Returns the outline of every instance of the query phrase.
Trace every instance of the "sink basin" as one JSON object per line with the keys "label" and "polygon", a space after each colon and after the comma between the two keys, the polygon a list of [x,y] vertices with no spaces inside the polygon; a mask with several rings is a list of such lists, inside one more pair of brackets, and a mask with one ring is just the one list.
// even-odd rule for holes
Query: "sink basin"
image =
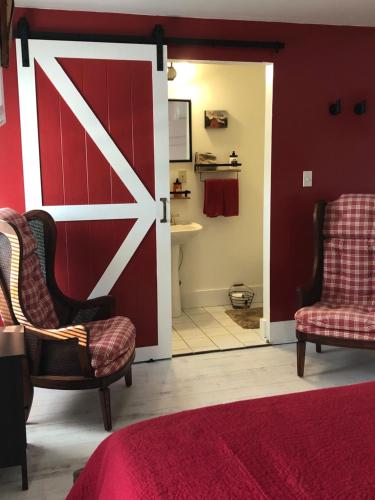
{"label": "sink basin", "polygon": [[180,285],[179,268],[180,246],[184,244],[201,230],[203,229],[203,225],[193,222],[188,224],[181,224],[171,225],[171,229],[172,259],[171,263],[172,267],[172,316],[177,317],[181,315],[181,304]]}
{"label": "sink basin", "polygon": [[189,224],[181,224],[171,225],[171,231],[172,245],[181,245],[183,244],[198,231],[202,230],[203,226],[197,223],[193,222]]}

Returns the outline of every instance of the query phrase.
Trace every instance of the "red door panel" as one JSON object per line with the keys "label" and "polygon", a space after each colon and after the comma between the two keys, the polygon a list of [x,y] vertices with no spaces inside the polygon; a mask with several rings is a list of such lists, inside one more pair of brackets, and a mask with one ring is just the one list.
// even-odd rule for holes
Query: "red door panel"
{"label": "red door panel", "polygon": [[[40,67],[36,65],[36,80],[43,204],[47,206],[125,203],[134,203],[134,199],[119,178]],[[147,190],[154,196],[154,155],[153,132],[153,104],[151,66],[150,62],[59,59],[60,64],[144,184]],[[136,220],[118,220],[59,222],[56,258],[56,275],[61,288],[70,296],[80,299],[87,298],[104,272],[134,224]],[[110,293],[116,297],[117,313],[128,316],[134,321],[137,329],[137,346],[157,345],[156,231],[153,225],[118,280]]]}

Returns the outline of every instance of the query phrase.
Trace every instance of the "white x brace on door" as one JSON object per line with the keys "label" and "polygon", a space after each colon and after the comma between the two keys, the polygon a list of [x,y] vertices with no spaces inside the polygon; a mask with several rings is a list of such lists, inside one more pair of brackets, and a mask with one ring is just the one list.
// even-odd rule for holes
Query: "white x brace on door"
{"label": "white x brace on door", "polygon": [[[17,57],[25,196],[26,210],[41,208],[49,212],[56,221],[64,222],[81,221],[109,221],[131,219],[135,222],[89,294],[89,298],[109,294],[143,242],[151,227],[156,233],[156,280],[157,342],[137,349],[137,361],[151,359],[171,357],[171,341],[170,236],[169,223],[161,223],[164,214],[169,221],[169,200],[165,213],[161,198],[169,199],[168,116],[167,78],[165,71],[156,71],[156,46],[129,44],[29,40],[30,67],[22,67],[21,44],[17,39]],[[44,99],[37,87],[36,74],[37,68],[48,79],[83,128],[86,137],[91,139],[109,166],[115,173],[134,201],[130,203],[94,203],[89,200],[96,197],[87,180],[89,198],[83,203],[46,204],[40,154],[41,131],[38,121],[38,102]],[[65,70],[61,61],[74,59],[82,61],[98,60],[104,66],[115,61],[137,61],[151,64],[152,105],[149,111],[153,118],[153,133],[154,185],[151,193],[134,169],[130,159],[125,156],[111,136],[110,122],[106,128],[85,99],[84,92],[80,91]],[[132,145],[136,144],[135,134],[142,134],[142,127],[132,127]],[[148,277],[139,275],[139,286],[143,287]],[[47,163],[43,167],[46,173],[53,166]],[[63,185],[64,193],[69,191],[70,185]],[[164,69],[167,65],[165,49],[164,54]],[[137,109],[132,109],[133,116],[137,117]],[[136,326],[138,318],[132,318]]]}

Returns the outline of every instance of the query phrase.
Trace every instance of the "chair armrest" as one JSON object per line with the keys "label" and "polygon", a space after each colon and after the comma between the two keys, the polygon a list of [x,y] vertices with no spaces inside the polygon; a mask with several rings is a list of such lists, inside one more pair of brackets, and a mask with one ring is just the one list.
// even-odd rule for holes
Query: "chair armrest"
{"label": "chair armrest", "polygon": [[44,329],[29,325],[24,325],[25,329],[25,335],[34,335],[41,341],[37,348],[38,354],[36,355],[40,358],[42,346],[44,342],[56,345],[56,349],[59,349],[59,342],[69,341],[71,356],[78,356],[81,371],[83,376],[88,377],[94,377],[94,371],[91,366],[91,358],[89,348],[89,333],[83,325],[77,325],[64,327],[56,329]]}
{"label": "chair armrest", "polygon": [[[109,295],[86,300],[82,301],[76,300],[59,293],[54,296],[58,299],[60,304],[63,303],[65,309],[69,313],[64,315],[58,314],[63,324],[79,324],[87,322],[106,319],[114,315],[115,305],[115,298]],[[54,304],[58,307],[58,302]]]}
{"label": "chair armrest", "polygon": [[84,301],[78,302],[78,307],[77,312],[92,309],[99,309],[95,316],[94,321],[99,320],[106,319],[114,315],[115,307],[115,298],[110,295],[106,295],[108,296],[103,296],[91,299]]}
{"label": "chair armrest", "polygon": [[323,230],[325,213],[326,201],[320,201],[315,204],[313,218],[314,240],[314,257],[312,277],[310,283],[305,286],[301,286],[297,288],[297,307],[299,308],[311,305],[319,301],[320,301],[323,287],[323,273],[324,251],[324,241]]}

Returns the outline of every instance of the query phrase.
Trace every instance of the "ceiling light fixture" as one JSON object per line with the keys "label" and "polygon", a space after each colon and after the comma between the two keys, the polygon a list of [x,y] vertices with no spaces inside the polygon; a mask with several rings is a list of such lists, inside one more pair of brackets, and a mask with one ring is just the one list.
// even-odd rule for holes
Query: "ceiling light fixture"
{"label": "ceiling light fixture", "polygon": [[173,66],[173,62],[171,62],[169,66],[168,64],[168,69],[167,73],[168,81],[172,81],[176,78],[177,74],[176,70]]}

